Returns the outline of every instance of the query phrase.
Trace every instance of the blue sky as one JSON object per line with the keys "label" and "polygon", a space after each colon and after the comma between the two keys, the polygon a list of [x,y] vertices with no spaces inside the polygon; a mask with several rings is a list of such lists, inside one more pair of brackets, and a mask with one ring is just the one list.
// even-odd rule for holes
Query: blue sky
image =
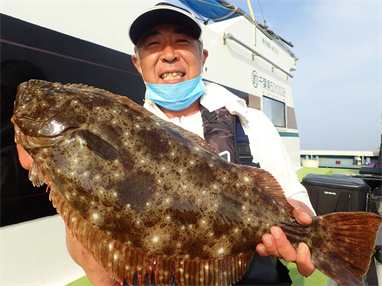
{"label": "blue sky", "polygon": [[[292,88],[302,150],[327,150],[372,151],[379,147],[381,131],[382,59],[382,30],[382,0],[366,1],[335,1],[251,0],[255,18],[259,23],[264,24],[259,2],[266,22],[269,28],[294,45],[293,51],[299,59],[292,83]],[[247,0],[230,0],[237,5],[249,14]]]}

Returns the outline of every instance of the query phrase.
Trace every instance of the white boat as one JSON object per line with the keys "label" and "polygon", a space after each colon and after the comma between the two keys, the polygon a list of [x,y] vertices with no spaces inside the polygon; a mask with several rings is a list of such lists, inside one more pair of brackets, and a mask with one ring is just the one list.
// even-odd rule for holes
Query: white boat
{"label": "white boat", "polygon": [[[153,6],[158,1],[64,1],[52,0],[48,1],[5,1],[1,3],[1,45],[2,85],[11,90],[19,79],[39,78],[66,83],[81,83],[98,87],[129,97],[142,105],[145,87],[130,58],[133,52],[133,46],[128,39],[128,27],[135,16],[145,9]],[[247,15],[239,16],[203,26],[204,47],[209,50],[209,56],[205,66],[203,75],[204,79],[221,84],[246,100],[249,106],[262,110],[269,116],[279,131],[296,169],[300,167],[300,146],[290,82],[296,67],[297,58],[287,47],[286,42],[254,21]],[[2,188],[1,264],[1,285],[64,285],[84,275],[83,270],[73,262],[66,250],[63,223],[58,215],[51,216],[52,209],[44,211],[41,205],[32,200],[31,196],[48,202],[44,190],[33,193],[22,191],[16,194],[12,188]],[[6,121],[10,118],[2,118],[2,128]],[[41,210],[42,214],[35,214],[36,210]],[[26,173],[25,177],[16,180],[26,180]]]}

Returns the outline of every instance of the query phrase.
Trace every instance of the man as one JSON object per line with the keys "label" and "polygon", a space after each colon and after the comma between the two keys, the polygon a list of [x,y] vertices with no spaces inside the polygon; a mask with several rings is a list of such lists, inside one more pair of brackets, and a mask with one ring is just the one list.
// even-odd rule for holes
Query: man
{"label": "man", "polygon": [[[201,33],[201,28],[198,22],[188,11],[166,4],[160,4],[144,12],[135,19],[130,28],[130,38],[136,46],[136,55],[132,56],[133,63],[141,75],[147,87],[145,107],[159,117],[173,122],[203,137],[203,125],[202,112],[209,113],[224,109],[238,116],[244,130],[249,138],[252,154],[261,167],[273,174],[282,186],[291,204],[296,208],[294,213],[297,220],[303,224],[309,224],[314,214],[305,189],[300,184],[281,141],[273,125],[262,112],[247,108],[242,100],[218,85],[212,84],[204,84],[201,77],[203,66],[208,56],[208,51],[202,48]],[[310,252],[307,246],[302,243],[298,246],[297,250],[290,244],[282,230],[278,227],[273,227],[270,234],[263,235],[263,242],[255,247],[260,256],[272,256],[296,262],[299,272],[305,276],[309,276],[315,269],[310,260]],[[89,279],[94,285],[115,286],[117,282],[109,277],[70,234],[67,234],[67,244],[69,252],[74,260],[83,267]],[[18,145],[20,161],[25,168],[29,168],[32,161],[22,148]]]}

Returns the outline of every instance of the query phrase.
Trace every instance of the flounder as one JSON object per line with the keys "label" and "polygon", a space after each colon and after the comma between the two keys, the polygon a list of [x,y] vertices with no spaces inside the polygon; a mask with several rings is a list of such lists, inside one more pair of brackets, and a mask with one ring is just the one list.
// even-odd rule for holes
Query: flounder
{"label": "flounder", "polygon": [[127,98],[99,89],[79,84],[62,84],[36,80],[31,80],[19,86],[15,104],[13,120],[16,132],[16,139],[35,160],[30,170],[30,178],[34,185],[48,184],[50,191],[50,198],[72,234],[106,271],[114,278],[120,281],[126,279],[130,285],[136,274],[141,286],[148,275],[149,284],[170,285],[173,275],[179,285],[232,285],[243,276],[263,234],[268,233],[273,225],[280,226],[294,246],[303,241],[310,247],[313,265],[342,285],[362,285],[362,277],[367,271],[373,251],[381,217],[368,213],[336,213],[315,217],[309,226],[298,225],[293,216],[293,207],[288,203],[278,182],[265,170],[230,163],[223,159],[203,140],[194,134],[162,120]]}

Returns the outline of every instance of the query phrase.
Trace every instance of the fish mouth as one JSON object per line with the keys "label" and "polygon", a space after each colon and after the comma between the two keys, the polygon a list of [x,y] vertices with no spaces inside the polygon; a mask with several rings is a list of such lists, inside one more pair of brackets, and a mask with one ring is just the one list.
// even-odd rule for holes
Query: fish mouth
{"label": "fish mouth", "polygon": [[179,72],[167,72],[160,75],[160,77],[161,79],[166,80],[174,80],[183,78],[185,75],[185,73]]}

